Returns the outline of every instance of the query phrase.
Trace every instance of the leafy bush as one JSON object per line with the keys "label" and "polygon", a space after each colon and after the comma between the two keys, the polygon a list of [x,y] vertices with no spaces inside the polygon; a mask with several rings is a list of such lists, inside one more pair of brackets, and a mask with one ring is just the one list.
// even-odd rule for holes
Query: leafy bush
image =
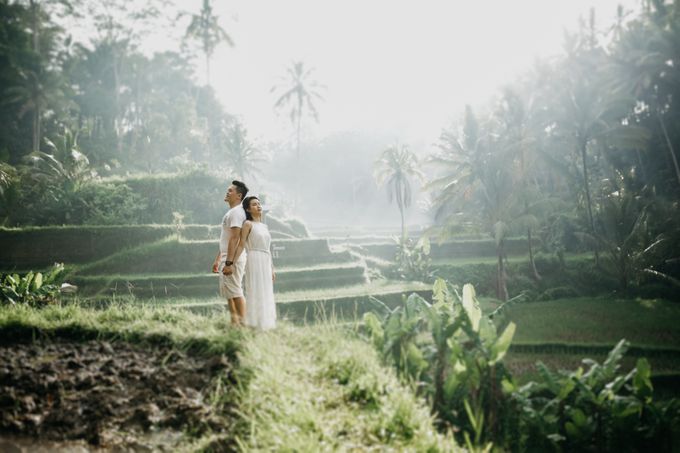
{"label": "leafy bush", "polygon": [[63,272],[64,268],[63,264],[55,264],[51,270],[46,274],[30,272],[23,276],[16,274],[7,274],[3,276],[0,275],[0,302],[4,305],[9,305],[24,304],[32,306],[39,307],[55,303],[57,302],[60,289],[59,284],[59,279]]}
{"label": "leafy bush", "polygon": [[228,182],[202,171],[196,169],[185,173],[158,175],[145,175],[127,178],[118,183],[128,185],[134,193],[144,196],[146,207],[137,222],[143,224],[157,223],[162,224],[171,224],[173,219],[173,212],[181,213],[184,217],[184,223],[217,224],[225,212],[227,207],[222,199]]}
{"label": "leafy bush", "polygon": [[462,297],[456,288],[438,278],[433,287],[434,303],[430,304],[421,297],[413,294],[405,301],[404,305],[393,310],[383,307],[386,315],[381,321],[374,313],[364,314],[364,323],[374,344],[388,361],[394,365],[401,376],[417,381],[419,389],[431,402],[433,411],[437,414],[441,424],[460,432],[463,439],[470,447],[509,437],[512,428],[500,422],[511,417],[508,397],[504,396],[503,385],[510,377],[501,360],[508,350],[516,326],[510,322],[499,336],[494,325],[488,318],[482,316],[472,285],[464,285]]}
{"label": "leafy bush", "polygon": [[395,257],[395,265],[391,273],[396,277],[405,280],[415,280],[428,281],[432,280],[431,260],[429,256],[430,252],[430,243],[428,239],[424,237],[416,241],[408,237],[401,236],[393,238],[397,246],[397,251]]}
{"label": "leafy bush", "polygon": [[77,194],[79,203],[71,214],[68,223],[95,225],[120,225],[137,224],[146,208],[146,203],[141,194],[133,192],[131,188],[125,184],[91,183],[81,188]]}
{"label": "leafy bush", "polygon": [[519,426],[522,436],[518,445],[524,450],[533,451],[564,450],[569,451],[672,451],[672,433],[680,430],[680,407],[675,399],[665,403],[654,403],[652,399],[653,390],[649,363],[643,358],[639,359],[635,369],[624,375],[618,374],[619,365],[629,345],[622,339],[601,364],[589,359],[584,359],[583,366],[572,372],[563,371],[553,372],[541,363],[537,364],[540,375],[538,382],[531,382],[520,388],[511,387],[511,397],[517,404],[519,411]]}
{"label": "leafy bush", "polygon": [[602,365],[588,359],[583,360],[585,367],[573,372],[552,372],[539,363],[540,377],[520,388],[502,362],[510,346],[516,326],[509,322],[499,335],[495,326],[488,317],[482,316],[472,285],[464,285],[462,297],[456,288],[439,278],[433,286],[433,304],[416,295],[411,295],[402,306],[392,310],[383,305],[384,317],[371,313],[365,313],[363,326],[373,343],[400,375],[415,382],[419,391],[427,397],[443,429],[451,428],[470,450],[495,446],[514,451],[650,451],[656,449],[671,450],[672,442],[680,431],[680,407],[675,400],[659,404],[652,401],[651,371],[646,359],[640,359],[633,371],[624,375],[618,374],[619,364],[627,348],[623,339],[610,353]]}

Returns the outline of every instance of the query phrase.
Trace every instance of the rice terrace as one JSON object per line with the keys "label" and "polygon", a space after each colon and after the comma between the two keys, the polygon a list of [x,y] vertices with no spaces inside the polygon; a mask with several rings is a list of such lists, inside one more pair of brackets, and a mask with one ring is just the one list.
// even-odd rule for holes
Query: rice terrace
{"label": "rice terrace", "polygon": [[156,0],[145,2],[71,0],[0,0],[0,452],[202,451],[367,452],[680,452],[680,2],[665,0],[517,2],[367,2]]}

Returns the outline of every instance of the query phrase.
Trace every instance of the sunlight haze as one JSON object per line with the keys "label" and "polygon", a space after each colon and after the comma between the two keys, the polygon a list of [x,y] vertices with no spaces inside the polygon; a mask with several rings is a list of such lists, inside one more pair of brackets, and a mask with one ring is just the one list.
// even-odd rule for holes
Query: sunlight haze
{"label": "sunlight haze", "polygon": [[255,134],[268,140],[284,138],[291,132],[285,112],[278,116],[272,111],[273,95],[269,91],[291,61],[301,60],[315,69],[315,78],[327,87],[325,101],[319,103],[320,123],[307,132],[319,136],[342,130],[377,130],[393,134],[400,140],[431,140],[458,115],[466,103],[482,103],[493,95],[495,89],[532,67],[535,58],[559,53],[564,40],[564,30],[576,30],[580,15],[587,19],[590,8],[595,7],[598,24],[613,24],[618,3],[628,10],[636,5],[633,1],[502,1],[477,2],[429,1],[423,2],[361,1],[325,2],[302,0],[279,2],[255,0],[216,3],[215,10],[235,43],[234,49],[222,44],[216,51],[213,64],[213,85],[227,110],[242,117]]}

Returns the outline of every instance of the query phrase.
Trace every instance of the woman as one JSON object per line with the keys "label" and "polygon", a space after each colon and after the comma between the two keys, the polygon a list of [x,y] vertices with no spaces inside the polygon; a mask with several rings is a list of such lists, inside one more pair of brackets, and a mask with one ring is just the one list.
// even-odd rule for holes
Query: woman
{"label": "woman", "polygon": [[245,295],[247,302],[245,324],[252,327],[263,329],[269,329],[275,327],[276,321],[276,310],[273,289],[273,284],[275,276],[272,258],[270,251],[271,237],[268,228],[262,221],[262,206],[257,196],[248,196],[243,201],[243,205],[246,215],[246,220],[243,225],[241,231],[240,241],[235,253],[234,262],[239,258],[245,246],[248,258],[246,262],[244,282]]}

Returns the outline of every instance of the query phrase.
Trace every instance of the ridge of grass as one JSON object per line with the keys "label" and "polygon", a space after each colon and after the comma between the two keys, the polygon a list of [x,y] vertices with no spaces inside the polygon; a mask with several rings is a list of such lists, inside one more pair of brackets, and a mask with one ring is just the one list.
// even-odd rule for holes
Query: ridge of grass
{"label": "ridge of grass", "polygon": [[518,325],[514,342],[518,344],[545,343],[565,343],[614,344],[624,337],[635,346],[662,346],[667,347],[680,344],[680,306],[672,301],[657,299],[619,299],[595,297],[582,297],[515,304],[508,308],[505,317]]}
{"label": "ridge of grass", "polygon": [[431,290],[431,285],[420,282],[407,282],[381,279],[372,281],[366,284],[344,286],[339,288],[325,289],[315,289],[291,291],[282,292],[276,294],[276,301],[282,303],[296,301],[309,301],[329,299],[344,297],[361,296],[374,296],[379,299],[382,294],[391,293],[406,293]]}
{"label": "ridge of grass", "polygon": [[242,340],[242,333],[229,327],[229,318],[225,315],[208,318],[190,313],[152,305],[113,304],[103,310],[92,310],[73,304],[63,306],[59,305],[49,306],[39,310],[22,305],[0,308],[0,343],[10,343],[18,341],[28,341],[38,338],[63,338],[77,341],[98,340],[124,341],[132,343],[169,346],[199,354],[224,354],[235,360]]}
{"label": "ridge of grass", "polygon": [[240,398],[240,412],[248,424],[247,435],[236,439],[242,451],[292,451],[309,452],[334,451],[454,451],[456,447],[451,437],[438,434],[432,425],[433,419],[425,405],[414,396],[411,390],[400,383],[392,371],[379,365],[377,354],[371,346],[332,324],[323,324],[311,327],[295,327],[280,323],[275,330],[257,334],[246,340],[241,362],[253,372],[250,382]]}

